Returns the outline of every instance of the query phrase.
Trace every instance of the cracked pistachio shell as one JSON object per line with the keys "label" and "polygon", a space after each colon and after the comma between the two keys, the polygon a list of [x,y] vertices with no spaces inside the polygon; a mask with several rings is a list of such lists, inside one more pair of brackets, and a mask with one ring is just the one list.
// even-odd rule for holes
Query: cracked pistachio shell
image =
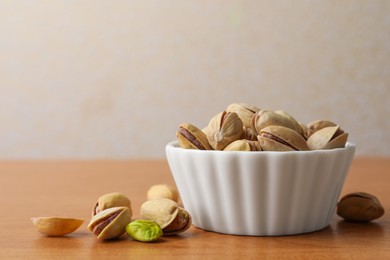
{"label": "cracked pistachio shell", "polygon": [[355,192],[346,195],[341,198],[337,206],[337,214],[343,218],[348,221],[363,222],[369,222],[373,220],[377,219],[384,215],[385,211],[378,198],[371,194],[363,192]]}
{"label": "cracked pistachio shell", "polygon": [[103,195],[99,197],[97,202],[94,207],[92,212],[92,216],[93,216],[102,211],[108,208],[124,206],[129,208],[131,213],[131,202],[127,196],[121,193],[117,192],[112,192],[114,193],[108,193]]}
{"label": "cracked pistachio shell", "polygon": [[257,133],[251,128],[245,127],[244,125],[243,130],[243,132],[241,138],[239,139],[244,139],[253,141],[257,141]]}
{"label": "cracked pistachio shell", "polygon": [[310,150],[306,143],[305,139],[299,134],[295,131],[287,127],[271,125],[264,128],[260,131],[258,138],[260,145],[264,151],[305,151]]}
{"label": "cracked pistachio shell", "polygon": [[187,211],[180,207],[179,207],[177,203],[171,200],[164,198],[149,200],[145,202],[141,205],[141,216],[145,219],[155,221],[162,229],[164,234],[168,235],[183,232],[188,229],[192,225],[192,221],[191,217]]}
{"label": "cracked pistachio shell", "polygon": [[253,118],[252,125],[253,123],[253,129],[259,134],[262,129],[268,126],[274,125],[279,126],[283,126],[291,129],[295,131],[300,134],[303,133],[302,129],[298,122],[285,112],[283,112],[279,111],[278,113],[273,111],[263,110],[261,110],[255,114]]}
{"label": "cracked pistachio shell", "polygon": [[149,200],[161,198],[165,198],[173,200],[173,201],[178,202],[179,196],[178,190],[175,187],[164,184],[158,184],[151,186],[147,192],[147,199]]}
{"label": "cracked pistachio shell", "polygon": [[187,149],[212,150],[210,149],[212,149],[208,141],[206,134],[201,130],[197,127],[189,123],[184,123],[179,125],[179,129],[177,130],[176,134],[180,147]]}
{"label": "cracked pistachio shell", "polygon": [[[306,125],[306,131],[305,133],[307,137],[309,137],[314,133],[319,130],[324,129],[322,128],[328,127],[337,126],[337,124],[328,120],[316,120],[311,122]],[[339,131],[342,131],[340,128]]]}
{"label": "cracked pistachio shell", "polygon": [[259,142],[257,141],[253,141],[242,139],[244,140],[237,140],[233,142],[226,147],[225,147],[224,151],[262,151],[262,149]]}
{"label": "cracked pistachio shell", "polygon": [[285,117],[291,121],[291,122],[294,126],[293,130],[297,131],[301,136],[304,136],[305,134],[304,130],[301,125],[295,118],[285,111],[281,110],[276,110],[275,113],[279,114]]}
{"label": "cracked pistachio shell", "polygon": [[336,126],[326,127],[319,130],[314,133],[308,138],[307,143],[309,147],[311,150],[328,149],[340,148],[345,147],[348,137],[348,133],[343,132],[339,135],[340,131],[339,130],[340,126],[338,125]]}
{"label": "cracked pistachio shell", "polygon": [[252,125],[252,118],[256,112],[260,111],[260,108],[257,107],[249,104],[243,103],[233,103],[229,105],[226,110],[228,112],[233,112],[237,113],[238,117],[242,120],[244,126],[250,128]]}
{"label": "cracked pistachio shell", "polygon": [[93,216],[88,225],[88,230],[94,233],[97,237],[99,239],[103,240],[116,238],[124,234],[126,230],[125,229],[127,225],[131,222],[132,215],[128,207],[112,207],[114,208],[109,208],[102,211]]}
{"label": "cracked pistachio shell", "polygon": [[136,220],[129,223],[126,227],[126,231],[129,236],[138,241],[145,242],[151,242],[156,240],[163,235],[163,233],[161,227],[155,222],[151,220]]}
{"label": "cracked pistachio shell", "polygon": [[235,112],[229,112],[223,111],[215,116],[209,121],[207,133],[208,133],[207,138],[212,148],[216,150],[223,150],[226,146],[232,142],[241,138],[243,131],[243,125],[242,121]]}
{"label": "cracked pistachio shell", "polygon": [[38,217],[34,218],[31,218],[33,224],[37,229],[39,232],[48,236],[63,236],[67,234],[71,233],[78,229],[84,221],[84,219],[75,218],[57,217]]}

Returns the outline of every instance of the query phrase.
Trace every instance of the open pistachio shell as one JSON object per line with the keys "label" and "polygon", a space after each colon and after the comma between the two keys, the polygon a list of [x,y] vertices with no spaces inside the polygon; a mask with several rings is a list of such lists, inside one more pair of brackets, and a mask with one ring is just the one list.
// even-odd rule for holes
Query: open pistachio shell
{"label": "open pistachio shell", "polygon": [[84,221],[84,219],[75,218],[57,217],[37,217],[35,218],[31,218],[32,221],[34,226],[36,227],[39,232],[48,236],[63,236],[67,234],[71,233],[78,229]]}
{"label": "open pistachio shell", "polygon": [[124,206],[129,208],[131,212],[131,202],[127,196],[119,192],[114,192],[112,193],[108,193],[103,195],[99,197],[97,202],[94,207],[92,211],[92,216],[93,216],[102,211],[108,208]]}
{"label": "open pistachio shell", "polygon": [[88,230],[92,232],[96,235],[98,239],[103,239],[101,240],[117,238],[126,232],[125,228],[131,221],[132,216],[130,211],[128,207],[112,207],[114,208],[109,208],[102,211],[93,216],[88,225]]}
{"label": "open pistachio shell", "polygon": [[244,126],[248,128],[250,128],[252,124],[252,118],[256,112],[257,112],[261,109],[257,107],[249,104],[243,103],[231,103],[226,109],[227,112],[233,112],[237,113],[238,117],[242,120]]}
{"label": "open pistachio shell", "polygon": [[337,126],[337,124],[331,121],[327,120],[316,120],[311,122],[306,125],[306,130],[305,134],[308,138],[309,137],[314,133],[319,130],[324,129],[322,128],[328,127]]}
{"label": "open pistachio shell", "polygon": [[287,114],[288,113],[283,113],[279,111],[279,113],[272,111],[265,110],[261,110],[255,114],[253,118],[252,125],[253,123],[253,129],[259,134],[262,129],[268,126],[274,125],[277,126],[281,126],[289,128],[295,131],[300,134],[302,130],[301,126],[297,123],[295,119],[292,120],[292,117]]}
{"label": "open pistachio shell", "polygon": [[296,150],[299,151],[303,151],[310,150],[306,143],[305,139],[299,134],[295,131],[287,127],[279,126],[275,125],[271,125],[264,128],[260,131],[258,138],[260,145],[264,151],[292,151]]}
{"label": "open pistachio shell", "polygon": [[244,140],[237,140],[233,142],[226,147],[225,147],[224,151],[261,151],[262,149],[259,142],[257,141],[253,141],[242,139]]}
{"label": "open pistachio shell", "polygon": [[304,130],[301,125],[295,118],[285,111],[283,110],[276,110],[275,113],[279,114],[285,117],[290,120],[291,124],[295,126],[292,129],[296,131],[301,135],[304,136],[305,133]]}
{"label": "open pistachio shell", "polygon": [[344,147],[348,137],[348,134],[343,132],[339,135],[336,134],[341,132],[339,130],[340,126],[338,125],[335,126],[332,126],[323,128],[315,132],[308,138],[307,143],[310,149],[313,150],[326,149],[330,149]]}
{"label": "open pistachio shell", "polygon": [[206,134],[201,130],[197,127],[189,123],[184,123],[179,125],[179,129],[177,130],[176,134],[180,147],[187,149],[212,150],[210,149],[212,149],[208,141]]}
{"label": "open pistachio shell", "polygon": [[188,229],[192,225],[192,220],[190,214],[183,208],[179,207],[177,203],[171,200],[164,198],[149,200],[145,202],[141,205],[141,215],[144,219],[151,220],[155,222],[160,226],[163,231],[164,235],[168,235],[175,234],[182,232]]}

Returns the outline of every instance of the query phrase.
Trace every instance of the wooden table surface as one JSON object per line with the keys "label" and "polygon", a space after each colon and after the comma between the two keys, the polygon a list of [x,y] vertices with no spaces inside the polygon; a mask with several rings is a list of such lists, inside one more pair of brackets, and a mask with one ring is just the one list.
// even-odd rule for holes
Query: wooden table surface
{"label": "wooden table surface", "polygon": [[[193,227],[181,235],[161,238],[157,243],[145,243],[133,241],[125,235],[117,240],[105,242],[99,241],[86,227],[89,221],[92,208],[98,197],[105,193],[116,191],[123,192],[131,198],[135,218],[139,217],[139,207],[146,199],[146,192],[151,185],[161,183],[174,184],[167,162],[163,160],[115,161],[60,161],[0,162],[0,259],[22,258],[31,259],[91,259],[156,258],[160,259],[171,258],[222,258],[251,259],[255,258],[306,259],[390,259],[390,158],[355,158],[341,194],[357,191],[364,191],[376,195],[385,207],[385,216],[371,223],[365,224],[344,222],[336,214],[330,226],[320,231],[300,235],[276,237],[258,237],[225,235],[206,231]],[[85,222],[75,233],[62,237],[47,237],[37,232],[30,221],[30,217],[48,216],[52,215],[85,218]]]}

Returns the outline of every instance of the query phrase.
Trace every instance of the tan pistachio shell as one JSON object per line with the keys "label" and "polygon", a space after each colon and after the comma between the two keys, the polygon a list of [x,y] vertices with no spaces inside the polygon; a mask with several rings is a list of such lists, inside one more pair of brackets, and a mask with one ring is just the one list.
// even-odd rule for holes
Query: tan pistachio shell
{"label": "tan pistachio shell", "polygon": [[338,135],[337,134],[340,127],[339,125],[335,125],[337,126],[332,126],[323,128],[315,132],[308,138],[307,143],[310,149],[312,150],[327,149],[331,149],[344,147],[347,141],[348,137],[348,133],[343,132],[342,134]]}
{"label": "tan pistachio shell", "polygon": [[166,184],[157,184],[152,186],[151,186],[147,192],[147,199],[149,200],[161,198],[165,198],[178,202],[179,198],[179,194],[177,188]]}
{"label": "tan pistachio shell", "polygon": [[301,124],[291,115],[285,111],[283,110],[276,110],[275,113],[279,114],[285,117],[290,120],[290,121],[294,126],[293,130],[297,131],[301,136],[304,136],[305,134],[304,130],[302,128]]}
{"label": "tan pistachio shell", "polygon": [[243,125],[242,121],[235,112],[229,112],[223,111],[215,116],[209,121],[208,128],[207,132],[208,132],[207,138],[212,148],[216,150],[223,150],[226,146],[232,142],[241,138],[243,131]]}
{"label": "tan pistachio shell", "polygon": [[109,208],[102,211],[93,216],[88,225],[88,230],[94,233],[97,237],[99,239],[103,240],[116,238],[124,234],[126,230],[125,229],[126,225],[130,223],[132,215],[128,207],[112,207],[114,208]]}
{"label": "tan pistachio shell", "polygon": [[227,112],[233,112],[237,113],[238,117],[242,120],[244,126],[248,128],[251,128],[252,124],[252,118],[256,112],[260,111],[260,108],[257,107],[249,104],[243,103],[231,103],[226,109]]}
{"label": "tan pistachio shell", "polygon": [[295,131],[300,134],[302,130],[301,126],[297,123],[295,119],[293,120],[289,117],[291,116],[287,116],[286,117],[287,113],[281,114],[281,112],[277,113],[273,111],[263,110],[261,110],[255,114],[253,118],[252,125],[254,130],[259,134],[262,129],[268,126],[274,125],[277,126],[281,126],[289,128]]}
{"label": "tan pistachio shell", "polygon": [[191,226],[192,220],[190,215],[187,211],[180,207],[179,207],[177,203],[171,200],[163,198],[145,201],[141,206],[141,216],[145,219],[152,220],[156,222],[162,229],[164,234],[176,234],[182,232],[186,230]]}
{"label": "tan pistachio shell", "polygon": [[226,147],[225,147],[224,151],[262,151],[262,149],[259,142],[257,141],[253,141],[242,139],[244,140],[237,140],[233,142]]}
{"label": "tan pistachio shell", "polygon": [[180,147],[187,149],[211,150],[212,150],[205,133],[197,127],[189,123],[184,123],[179,125],[179,129],[177,130],[176,134]]}
{"label": "tan pistachio shell", "polygon": [[113,193],[108,193],[103,195],[99,197],[97,202],[94,207],[92,211],[92,216],[96,215],[97,213],[102,211],[108,208],[124,206],[129,208],[131,213],[132,209],[131,208],[131,202],[129,198],[125,195],[119,192],[111,192]]}
{"label": "tan pistachio shell", "polygon": [[314,120],[316,121],[309,122],[306,126],[306,130],[305,134],[307,137],[307,138],[317,131],[327,127],[337,126],[337,124],[331,121],[327,120]]}
{"label": "tan pistachio shell", "polygon": [[299,134],[295,131],[287,127],[279,126],[275,125],[271,125],[264,128],[260,131],[258,138],[260,145],[264,151],[292,151],[296,150],[301,151],[305,151],[310,150],[306,143],[305,139]]}
{"label": "tan pistachio shell", "polygon": [[48,236],[63,236],[71,233],[78,229],[84,221],[84,219],[77,218],[57,217],[34,217],[36,218],[31,218],[33,224],[39,232]]}

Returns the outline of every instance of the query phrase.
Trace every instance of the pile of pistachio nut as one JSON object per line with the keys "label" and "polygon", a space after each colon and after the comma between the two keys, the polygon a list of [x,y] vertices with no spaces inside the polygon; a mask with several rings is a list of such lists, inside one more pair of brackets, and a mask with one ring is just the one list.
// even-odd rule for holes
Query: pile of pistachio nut
{"label": "pile of pistachio nut", "polygon": [[[134,220],[132,218],[131,200],[122,193],[116,192],[105,194],[99,197],[92,211],[92,217],[88,225],[88,230],[95,234],[99,240],[115,239],[126,233],[135,240],[143,242],[152,242],[165,235],[174,235],[185,231],[192,225],[192,219],[189,213],[178,204],[179,197],[177,188],[163,184],[159,184],[151,186],[147,193],[148,200],[141,205],[140,213],[142,218]],[[48,236],[63,236],[73,232],[80,227],[84,219],[60,217],[39,217],[32,219],[34,225],[38,231]]]}
{"label": "pile of pistachio nut", "polygon": [[232,103],[224,110],[213,117],[205,128],[201,129],[190,123],[184,123],[180,124],[176,134],[180,147],[188,149],[211,150],[236,151],[303,151],[325,149],[331,149],[344,147],[348,138],[348,134],[341,129],[339,125],[328,120],[316,120],[304,125],[298,121],[292,116],[286,112],[281,110],[273,111],[262,109],[255,106],[243,103]]}

